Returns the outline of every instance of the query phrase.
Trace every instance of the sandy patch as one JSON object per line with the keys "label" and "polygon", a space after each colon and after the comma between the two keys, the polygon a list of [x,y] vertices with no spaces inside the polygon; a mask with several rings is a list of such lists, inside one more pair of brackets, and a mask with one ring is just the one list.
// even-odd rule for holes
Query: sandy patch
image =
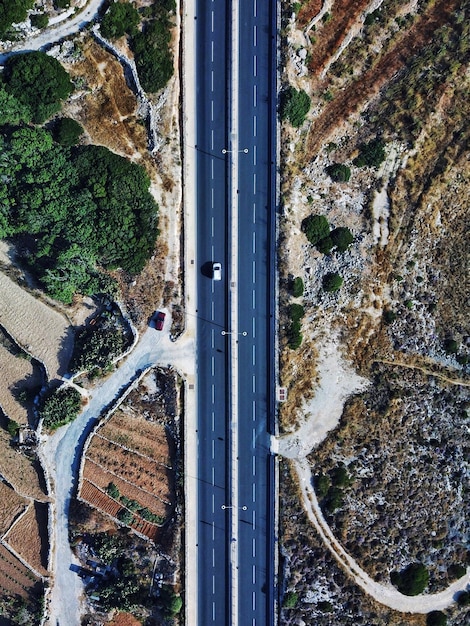
{"label": "sandy patch", "polygon": [[53,378],[62,376],[66,371],[73,347],[73,334],[71,326],[65,317],[34,297],[11,280],[4,273],[0,272],[0,323],[23,349],[45,365],[48,376]]}
{"label": "sandy patch", "polygon": [[366,388],[368,381],[355,373],[342,357],[339,350],[339,343],[336,338],[321,344],[318,368],[319,378],[318,388],[313,398],[303,403],[301,423],[297,430],[282,436],[274,441],[273,445],[277,453],[288,458],[297,458],[304,457],[325,438],[329,431],[333,430],[338,424],[342,414],[345,401],[351,395]]}

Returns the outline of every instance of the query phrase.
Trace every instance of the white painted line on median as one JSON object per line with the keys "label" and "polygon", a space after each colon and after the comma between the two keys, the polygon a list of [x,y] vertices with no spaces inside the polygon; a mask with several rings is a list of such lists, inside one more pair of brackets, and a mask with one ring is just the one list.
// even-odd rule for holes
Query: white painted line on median
{"label": "white painted line on median", "polygon": [[256,262],[254,259],[252,262],[252,282],[255,283],[256,283]]}
{"label": "white painted line on median", "polygon": [[211,14],[211,30],[213,34],[214,31],[214,12],[212,9]]}
{"label": "white painted line on median", "polygon": [[256,363],[256,347],[254,344],[252,347],[252,361],[253,367]]}
{"label": "white painted line on median", "polygon": [[214,304],[215,304],[213,300],[211,303],[211,319],[214,320],[214,312],[215,314]]}
{"label": "white painted line on median", "polygon": [[215,594],[215,576],[213,573],[212,578],[212,593]]}
{"label": "white painted line on median", "polygon": [[252,444],[253,448],[255,447],[256,433],[256,431],[254,427],[252,430]]}
{"label": "white painted line on median", "polygon": [[213,602],[212,605],[212,620],[215,621],[216,613],[216,609],[215,602]]}
{"label": "white painted line on median", "polygon": [[212,470],[211,473],[212,486],[215,486],[215,468],[213,467],[210,469]]}
{"label": "white painted line on median", "polygon": [[214,62],[214,42],[212,39],[211,44],[211,62]]}
{"label": "white painted line on median", "polygon": [[211,129],[211,150],[214,150],[214,131],[215,130]]}
{"label": "white painted line on median", "polygon": [[254,116],[253,117],[253,136],[256,137],[257,125],[257,119],[256,115]]}
{"label": "white painted line on median", "polygon": [[252,593],[252,610],[255,611],[256,607],[256,593],[254,590]]}
{"label": "white painted line on median", "polygon": [[211,329],[211,347],[214,348],[215,346],[215,333],[214,329]]}
{"label": "white painted line on median", "polygon": [[253,232],[252,241],[252,253],[255,254],[256,252],[256,234],[257,233]]}
{"label": "white painted line on median", "polygon": [[257,0],[253,0],[253,16],[256,17],[257,17]]}
{"label": "white painted line on median", "polygon": [[211,180],[214,180],[214,161],[215,160],[211,159]]}
{"label": "white painted line on median", "polygon": [[256,307],[256,292],[254,289],[252,292],[252,308],[255,309]]}
{"label": "white painted line on median", "polygon": [[257,105],[257,85],[253,85],[253,107],[256,107]]}
{"label": "white painted line on median", "polygon": [[211,91],[213,94],[214,90],[214,72],[215,71],[211,70]]}
{"label": "white painted line on median", "polygon": [[253,483],[252,486],[252,498],[254,504],[256,501],[256,483]]}
{"label": "white painted line on median", "polygon": [[215,538],[215,524],[216,523],[212,522],[212,539],[214,542]]}
{"label": "white painted line on median", "polygon": [[[215,511],[215,496],[216,495],[212,494],[212,513],[216,512]],[[213,566],[215,563],[215,557],[214,548],[212,549],[213,553]]]}
{"label": "white painted line on median", "polygon": [[255,24],[253,27],[253,46],[256,47],[257,43],[257,27]]}
{"label": "white painted line on median", "polygon": [[215,459],[215,442],[213,438],[212,441],[212,459]]}
{"label": "white painted line on median", "polygon": [[214,188],[211,188],[211,208],[214,209]]}
{"label": "white painted line on median", "polygon": [[256,204],[254,201],[253,206],[253,224],[257,223],[256,222]]}

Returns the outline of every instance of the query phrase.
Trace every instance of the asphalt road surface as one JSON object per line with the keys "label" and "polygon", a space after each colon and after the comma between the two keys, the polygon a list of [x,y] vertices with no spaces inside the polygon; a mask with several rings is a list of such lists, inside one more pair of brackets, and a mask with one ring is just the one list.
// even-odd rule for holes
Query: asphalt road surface
{"label": "asphalt road surface", "polygon": [[[197,155],[198,363],[199,398],[198,407],[198,625],[230,624],[233,616],[232,602],[231,549],[236,543],[238,572],[235,619],[240,624],[265,626],[273,623],[274,572],[273,525],[273,463],[269,448],[273,395],[272,372],[272,260],[274,209],[275,125],[273,115],[274,58],[275,4],[253,0],[239,0],[239,59],[231,60],[231,3],[200,1],[197,5]],[[238,433],[237,486],[232,485],[231,460],[231,336],[222,332],[230,332],[231,222],[232,213],[230,179],[231,154],[222,152],[229,148],[234,131],[238,133],[238,276],[233,277],[238,286]],[[239,85],[238,94],[230,94],[231,82],[230,64],[233,60],[238,63]],[[238,98],[239,117],[237,130],[231,127],[230,98]],[[211,265],[215,260],[222,263],[222,281],[212,281]],[[232,510],[231,495],[233,487],[238,489],[237,508]],[[238,516],[237,537],[231,535],[233,514]]]}

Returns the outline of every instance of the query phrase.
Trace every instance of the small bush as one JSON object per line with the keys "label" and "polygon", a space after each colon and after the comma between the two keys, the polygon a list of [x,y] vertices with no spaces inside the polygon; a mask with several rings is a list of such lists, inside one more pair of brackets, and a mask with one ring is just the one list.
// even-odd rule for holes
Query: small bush
{"label": "small bush", "polygon": [[293,608],[297,605],[298,599],[298,594],[293,591],[289,591],[291,592],[287,592],[284,596],[283,603],[283,607],[286,608]]}
{"label": "small bush", "polygon": [[459,348],[458,344],[456,340],[452,338],[447,338],[444,342],[444,349],[447,354],[455,354],[457,353]]}
{"label": "small bush", "polygon": [[120,494],[119,490],[116,485],[112,482],[111,481],[106,489],[106,493],[112,498],[116,500],[119,500],[120,496]]}
{"label": "small bush", "polygon": [[325,169],[333,181],[338,182],[347,182],[350,180],[351,172],[350,168],[344,164],[334,163]]}
{"label": "small bush", "polygon": [[332,612],[334,607],[333,606],[331,602],[327,601],[321,601],[317,604],[317,608],[324,613],[330,613]]}
{"label": "small bush", "polygon": [[470,593],[467,591],[463,591],[459,593],[458,594],[456,600],[457,600],[457,604],[460,606],[466,606],[470,605]]}
{"label": "small bush", "polygon": [[335,273],[329,273],[324,276],[323,281],[323,288],[326,292],[331,293],[337,292],[343,284],[344,280],[339,274]]}
{"label": "small bush", "polygon": [[345,227],[338,227],[331,231],[330,236],[334,244],[339,252],[345,252],[354,241],[354,237],[349,229]]}
{"label": "small bush", "polygon": [[446,626],[447,622],[447,616],[442,612],[437,610],[431,612],[427,615],[426,622],[426,626]]}
{"label": "small bush", "polygon": [[453,580],[456,580],[462,577],[466,574],[466,567],[461,564],[454,564],[450,565],[447,571],[448,576]]}
{"label": "small bush", "polygon": [[13,420],[8,418],[7,426],[7,430],[11,437],[15,437],[18,433],[19,425],[16,421]]}
{"label": "small bush", "polygon": [[293,321],[290,325],[287,332],[288,344],[291,349],[295,350],[299,348],[302,342],[303,338],[301,331],[301,325],[300,321]]}
{"label": "small bush", "polygon": [[288,120],[295,128],[299,128],[304,122],[311,105],[310,98],[306,92],[302,90],[298,91],[293,87],[288,87],[282,95],[281,100],[281,120]]}
{"label": "small bush", "polygon": [[307,238],[312,245],[316,245],[321,240],[329,236],[330,232],[330,229],[328,221],[325,216],[312,214],[302,220],[301,230],[306,234]]}
{"label": "small bush", "polygon": [[300,321],[304,316],[305,312],[304,311],[304,307],[301,305],[296,303],[292,303],[289,308],[289,315],[290,319],[294,322],[300,322]]}
{"label": "small bush", "polygon": [[319,474],[315,479],[315,487],[318,498],[323,499],[326,495],[331,485],[330,479],[327,475]]}
{"label": "small bush", "polygon": [[48,27],[49,19],[46,13],[40,13],[39,14],[35,14],[31,15],[30,20],[32,26],[37,28],[40,29]]}
{"label": "small bush", "polygon": [[324,238],[317,242],[316,247],[319,252],[323,254],[329,254],[334,247],[334,245],[335,245],[331,236],[328,236]]}
{"label": "small bush", "polygon": [[392,572],[390,576],[392,584],[397,587],[401,594],[411,596],[416,596],[423,592],[429,581],[429,574],[425,566],[421,563],[412,563],[400,572]]}
{"label": "small bush", "polygon": [[296,277],[293,282],[292,289],[292,294],[294,298],[297,298],[303,296],[304,290],[304,283],[301,277]]}
{"label": "small bush", "polygon": [[42,400],[39,410],[39,417],[44,420],[44,427],[53,430],[75,419],[81,407],[81,395],[74,387],[65,387],[53,389]]}
{"label": "small bush", "polygon": [[128,525],[132,524],[134,517],[133,513],[125,508],[123,508],[119,510],[117,515],[117,519],[123,523],[123,524]]}
{"label": "small bush", "polygon": [[334,513],[338,509],[342,507],[344,502],[343,491],[340,487],[333,486],[329,489],[325,498],[324,503],[325,510],[329,513]]}
{"label": "small bush", "polygon": [[380,139],[375,139],[366,144],[360,144],[360,154],[354,159],[353,164],[358,167],[368,166],[373,167],[377,167],[382,163],[385,158],[385,143]]}
{"label": "small bush", "polygon": [[395,312],[390,309],[385,309],[383,313],[383,317],[385,324],[389,325],[393,323],[395,320],[397,316]]}

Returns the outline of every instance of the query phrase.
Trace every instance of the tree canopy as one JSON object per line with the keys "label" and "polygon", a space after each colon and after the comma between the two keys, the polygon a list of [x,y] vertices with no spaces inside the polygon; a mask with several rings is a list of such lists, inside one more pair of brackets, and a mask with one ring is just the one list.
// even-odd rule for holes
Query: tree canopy
{"label": "tree canopy", "polygon": [[0,37],[6,33],[12,24],[24,21],[27,16],[27,11],[32,8],[34,4],[34,0],[0,0]]}
{"label": "tree canopy", "polygon": [[169,45],[171,37],[169,19],[164,16],[157,18],[146,24],[142,32],[138,32],[131,40],[131,46],[135,55],[135,61],[137,70],[143,89],[149,92],[154,92],[158,91],[164,87],[173,74],[173,57]]}
{"label": "tree canopy", "polygon": [[37,51],[12,56],[7,59],[3,76],[7,91],[31,111],[32,121],[40,124],[61,109],[61,101],[68,97],[73,90],[73,86],[66,71],[56,59],[42,52]]}
{"label": "tree canopy", "polygon": [[321,240],[328,236],[330,232],[330,227],[326,216],[313,214],[306,217],[302,222],[301,227],[302,231],[306,234],[307,238],[311,244],[316,245]]}
{"label": "tree canopy", "polygon": [[293,87],[289,86],[282,95],[281,100],[281,119],[285,120],[289,120],[292,125],[297,128],[302,125],[310,108],[311,102],[310,98],[306,92],[302,90],[298,91]]}
{"label": "tree canopy", "polygon": [[110,7],[103,18],[100,29],[103,36],[108,39],[115,39],[121,37],[125,34],[135,34],[136,28],[140,21],[140,17],[138,12],[134,5],[127,2],[114,2]]}
{"label": "tree canopy", "polygon": [[21,237],[26,260],[32,272],[51,296],[68,303],[76,292],[87,294],[111,291],[111,280],[99,268],[112,269],[121,268],[132,274],[140,272],[152,252],[157,234],[157,206],[148,190],[150,181],[144,169],[103,147],[86,145],[72,148],[56,144],[51,134],[43,128],[23,127],[4,131],[2,140],[3,152],[0,164],[0,237],[12,236]]}

